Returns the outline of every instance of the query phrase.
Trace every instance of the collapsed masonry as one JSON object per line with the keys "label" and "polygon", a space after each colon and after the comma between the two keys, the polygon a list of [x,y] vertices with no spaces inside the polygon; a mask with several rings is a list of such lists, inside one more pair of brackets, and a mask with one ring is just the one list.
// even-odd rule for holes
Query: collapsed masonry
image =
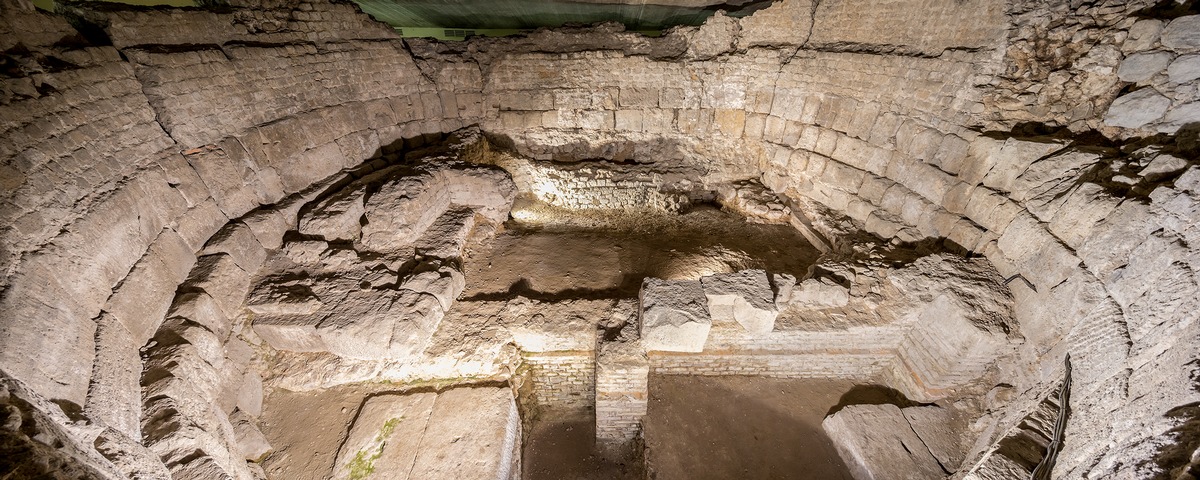
{"label": "collapsed masonry", "polygon": [[[1069,412],[1053,478],[1176,478],[1196,468],[1197,284],[1200,185],[1195,124],[1200,121],[1200,17],[1190,5],[1094,1],[876,2],[785,0],[741,20],[717,15],[704,25],[649,39],[610,25],[450,44],[400,39],[349,4],[314,1],[234,4],[218,10],[65,5],[57,15],[35,10],[23,0],[2,0],[0,42],[5,65],[0,92],[0,237],[0,341],[5,471],[63,478],[261,478],[273,448],[259,429],[265,395],[365,382],[453,386],[371,399],[360,406],[365,423],[351,427],[329,475],[361,476],[394,464],[436,476],[447,467],[424,455],[453,449],[437,435],[407,451],[386,439],[409,428],[457,437],[456,404],[487,405],[493,419],[472,442],[488,453],[470,473],[490,477],[519,471],[520,408],[594,404],[600,434],[619,450],[635,437],[650,373],[827,376],[886,384],[935,407],[851,406],[831,415],[824,424],[857,476],[892,474],[990,479],[1026,475],[1043,454],[1055,420]],[[462,259],[518,216],[554,220],[580,210],[644,206],[671,213],[710,201],[759,221],[791,224],[827,255],[794,283],[781,272],[708,265],[644,284],[640,304],[629,298],[458,298],[468,283]],[[474,124],[503,149],[493,151],[466,132],[446,151],[427,151],[429,140]],[[872,450],[871,432],[887,433],[891,450]],[[938,245],[936,255],[912,255],[911,245]],[[975,409],[957,410],[950,398],[973,398]],[[1069,406],[1055,403],[1062,384],[1070,384]],[[960,434],[965,452],[938,442]]]}

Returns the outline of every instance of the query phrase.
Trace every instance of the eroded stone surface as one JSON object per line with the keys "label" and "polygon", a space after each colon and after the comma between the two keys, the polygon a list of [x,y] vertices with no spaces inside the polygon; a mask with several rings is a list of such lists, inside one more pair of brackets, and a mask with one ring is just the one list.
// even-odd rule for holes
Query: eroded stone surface
{"label": "eroded stone surface", "polygon": [[640,334],[643,346],[650,351],[698,352],[703,350],[712,322],[708,309],[704,290],[700,281],[645,279],[640,295]]}

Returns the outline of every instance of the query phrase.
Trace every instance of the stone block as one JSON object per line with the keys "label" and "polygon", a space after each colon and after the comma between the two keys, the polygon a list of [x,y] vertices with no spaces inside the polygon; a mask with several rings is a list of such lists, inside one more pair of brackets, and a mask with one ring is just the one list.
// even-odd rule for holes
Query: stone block
{"label": "stone block", "polygon": [[792,290],[787,302],[789,306],[802,309],[817,309],[843,307],[849,303],[849,289],[827,278],[810,278],[796,285]]}
{"label": "stone block", "polygon": [[405,395],[394,394],[373,396],[364,403],[357,415],[346,439],[338,453],[332,477],[339,480],[363,478],[372,471],[384,473],[390,478],[409,479],[421,445],[421,440],[425,432],[438,395],[434,393],[417,393]]}
{"label": "stone block", "polygon": [[1134,23],[1130,28],[1126,39],[1122,46],[1122,52],[1134,52],[1148,50],[1158,41],[1165,26],[1163,21],[1156,19],[1141,19]]}
{"label": "stone block", "polygon": [[314,331],[331,353],[344,357],[365,360],[379,360],[387,357],[397,314],[402,313],[391,309],[397,295],[390,292],[368,290],[349,292],[328,315],[324,317]]}
{"label": "stone block", "polygon": [[898,406],[887,404],[875,405],[850,405],[825,418],[821,425],[856,480],[887,479],[919,480],[945,477],[945,473],[926,445],[914,431]]}
{"label": "stone block", "polygon": [[432,295],[436,298],[444,311],[448,311],[458,296],[465,288],[465,278],[462,273],[451,267],[443,266],[433,270],[420,271],[403,280],[399,288],[403,290]]}
{"label": "stone block", "polygon": [[753,333],[768,333],[773,330],[775,321],[778,314],[775,303],[774,293],[766,272],[761,270],[745,270],[740,272],[707,276],[700,279],[707,301],[707,306],[713,323],[738,323],[747,331]]}
{"label": "stone block", "polygon": [[983,184],[993,189],[1005,192],[1011,191],[1017,178],[1024,173],[1034,162],[1063,148],[1064,144],[1058,141],[1032,141],[1020,140],[1009,138],[990,153],[991,157],[988,162],[992,166],[981,179]]}
{"label": "stone block", "polygon": [[178,294],[174,300],[167,314],[167,318],[183,318],[194,322],[215,333],[221,338],[226,338],[232,326],[230,320],[213,297],[207,293],[202,291],[196,292],[186,292]]}
{"label": "stone block", "polygon": [[1118,67],[1117,74],[1121,81],[1135,83],[1145,82],[1164,70],[1170,64],[1174,57],[1171,53],[1159,51],[1153,52],[1141,52],[1127,56]]}
{"label": "stone block", "polygon": [[186,278],[196,260],[192,250],[182,238],[172,230],[164,229],[141,260],[137,263],[106,303],[104,309],[124,324],[137,343],[142,344],[152,336],[164,318],[173,300],[177,287]]}
{"label": "stone block", "polygon": [[258,462],[273,449],[266,437],[257,426],[255,420],[244,412],[236,411],[230,416],[230,422],[233,427],[237,450],[247,461]]}
{"label": "stone block", "polygon": [[318,312],[323,304],[308,286],[289,282],[284,284],[266,283],[258,285],[251,294],[247,302],[247,309],[258,315],[310,315]]}
{"label": "stone block", "polygon": [[[38,296],[53,293],[53,288],[15,283],[4,292],[0,305],[5,313],[6,321],[0,322],[0,367],[6,373],[23,382],[38,394],[52,400],[66,400],[79,405],[85,405],[95,355],[96,321],[62,307],[53,307],[55,300],[43,300]],[[68,293],[62,292],[62,298],[67,298]]]}
{"label": "stone block", "polygon": [[341,191],[326,199],[321,201],[310,210],[302,214],[298,224],[298,230],[301,234],[318,236],[328,241],[342,240],[351,241],[357,241],[361,234],[361,219],[365,215],[364,198],[366,192],[365,188],[356,188]]}
{"label": "stone block", "polygon": [[398,178],[385,183],[365,204],[367,223],[362,230],[362,244],[372,250],[384,252],[391,251],[412,243],[433,223],[450,204],[450,197],[445,191],[444,187],[433,175],[422,174]]}
{"label": "stone block", "polygon": [[210,238],[229,222],[229,219],[214,200],[210,198],[188,211],[178,219],[173,229],[178,233],[189,246],[193,253],[198,253]]}
{"label": "stone block", "polygon": [[230,255],[222,253],[200,257],[181,290],[185,292],[203,291],[209,295],[226,318],[231,319],[239,318],[250,287],[250,275],[239,267]]}
{"label": "stone block", "polygon": [[438,396],[421,439],[419,449],[408,479],[442,479],[473,480],[510,479],[519,477],[521,435],[521,422],[512,389],[504,387],[458,388],[442,392]]}
{"label": "stone block", "polygon": [[1122,96],[1113,101],[1104,117],[1104,124],[1111,126],[1129,128],[1141,128],[1163,117],[1172,101],[1152,88],[1147,87]]}
{"label": "stone block", "polygon": [[1194,101],[1189,103],[1177,106],[1172,109],[1162,118],[1162,122],[1155,130],[1165,133],[1175,133],[1181,128],[1186,125],[1200,123],[1200,101]]}
{"label": "stone block", "polygon": [[274,349],[302,352],[318,352],[329,351],[321,337],[317,335],[316,328],[321,319],[310,316],[279,316],[277,317],[261,317],[254,320],[252,327],[255,334]]}
{"label": "stone block", "polygon": [[230,222],[212,237],[207,243],[201,255],[210,255],[220,253],[227,253],[232,261],[242,270],[249,274],[253,274],[262,266],[266,259],[267,253],[249,227],[244,222]]}
{"label": "stone block", "polygon": [[1200,15],[1192,15],[1175,18],[1164,29],[1161,34],[1161,42],[1164,47],[1180,52],[1191,52],[1200,50]]}
{"label": "stone block", "polygon": [[131,438],[141,438],[141,364],[140,349],[144,342],[138,342],[122,323],[110,315],[102,314],[97,323],[95,362],[84,410],[90,419],[114,429]]}
{"label": "stone block", "polygon": [[393,305],[394,316],[388,349],[389,359],[404,360],[420,354],[428,347],[431,339],[445,314],[438,299],[432,295],[402,290]]}
{"label": "stone block", "polygon": [[699,281],[681,280],[665,280],[648,278],[643,283],[640,293],[640,325],[643,344],[648,351],[702,352],[712,323],[707,307],[707,302],[702,285]]}
{"label": "stone block", "polygon": [[1168,78],[1170,82],[1179,85],[1186,84],[1200,78],[1200,54],[1194,54],[1181,56],[1175,59],[1167,69]]}
{"label": "stone block", "polygon": [[428,258],[445,259],[445,260],[462,258],[468,239],[476,224],[477,216],[475,210],[469,207],[458,206],[447,209],[416,241],[414,245],[417,254]]}
{"label": "stone block", "polygon": [[263,384],[262,379],[258,371],[251,369],[245,373],[245,374],[238,391],[235,405],[238,410],[252,417],[256,417],[260,416],[262,412],[263,392]]}

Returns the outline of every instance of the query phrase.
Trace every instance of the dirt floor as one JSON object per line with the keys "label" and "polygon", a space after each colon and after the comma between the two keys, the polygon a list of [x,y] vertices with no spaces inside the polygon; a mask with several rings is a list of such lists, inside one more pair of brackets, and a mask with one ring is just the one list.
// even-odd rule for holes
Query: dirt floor
{"label": "dirt floor", "polygon": [[585,227],[570,219],[559,224],[532,226],[510,221],[498,236],[471,249],[464,263],[467,287],[461,298],[482,298],[521,294],[531,298],[596,297],[635,297],[644,278],[696,279],[704,275],[759,267],[773,273],[788,273],[801,277],[820,254],[791,226],[747,223],[742,217],[709,207],[699,207],[683,215],[647,214],[628,226],[615,221]]}
{"label": "dirt floor", "polygon": [[850,475],[831,442],[821,429],[821,421],[854,386],[848,381],[813,379],[779,379],[752,377],[651,376],[650,381],[650,404],[644,428],[647,450],[647,468],[656,480],[776,479],[851,480]]}
{"label": "dirt floor", "polygon": [[641,461],[610,461],[595,454],[595,417],[592,411],[573,411],[569,412],[547,412],[542,414],[525,434],[522,464],[524,480],[612,480],[644,478]]}
{"label": "dirt floor", "polygon": [[[853,383],[846,381],[814,379],[778,379],[751,377],[656,376],[651,376],[649,412],[645,421],[646,465],[652,479],[663,480],[793,479],[835,480],[852,478],[820,425],[822,419],[848,397],[861,397]],[[639,465],[607,462],[591,453],[594,442],[594,415],[587,413],[549,415],[538,420],[526,435],[523,464],[526,480],[639,480],[646,477]]]}

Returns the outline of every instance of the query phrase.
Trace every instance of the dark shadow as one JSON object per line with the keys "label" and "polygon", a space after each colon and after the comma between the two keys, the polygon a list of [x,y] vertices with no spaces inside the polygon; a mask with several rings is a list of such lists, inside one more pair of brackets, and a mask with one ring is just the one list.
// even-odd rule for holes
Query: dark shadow
{"label": "dark shadow", "polygon": [[532,424],[524,436],[522,460],[523,478],[529,480],[634,480],[644,478],[642,464],[636,459],[621,461],[610,460],[596,453],[595,414],[589,410],[543,412]]}
{"label": "dark shadow", "polygon": [[851,405],[881,405],[888,404],[903,408],[928,405],[910,400],[902,393],[893,388],[879,385],[856,385],[840,397],[839,402],[827,412],[826,416],[832,415]]}

